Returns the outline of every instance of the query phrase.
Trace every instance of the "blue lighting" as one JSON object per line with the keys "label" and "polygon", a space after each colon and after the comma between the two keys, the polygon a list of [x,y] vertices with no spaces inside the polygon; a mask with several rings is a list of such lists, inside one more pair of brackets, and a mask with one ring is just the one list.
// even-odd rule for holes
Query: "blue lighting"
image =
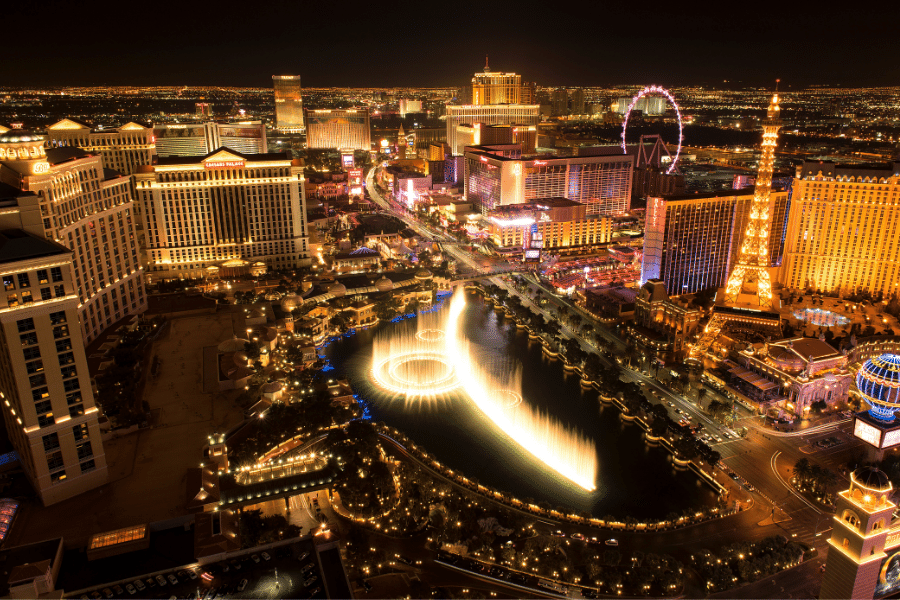
{"label": "blue lighting", "polygon": [[866,361],[857,374],[856,383],[859,393],[871,408],[870,413],[874,417],[882,421],[890,422],[894,420],[894,410],[900,408],[900,356],[892,354],[884,354]]}

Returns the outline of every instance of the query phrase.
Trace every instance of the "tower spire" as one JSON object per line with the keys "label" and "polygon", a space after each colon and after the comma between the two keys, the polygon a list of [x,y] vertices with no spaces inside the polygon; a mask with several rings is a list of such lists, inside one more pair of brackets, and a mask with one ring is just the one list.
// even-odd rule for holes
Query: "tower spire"
{"label": "tower spire", "polygon": [[488,58],[488,54],[487,53],[485,59],[485,63],[484,72],[486,73],[490,72],[490,70]]}
{"label": "tower spire", "polygon": [[737,262],[727,281],[725,293],[726,304],[735,304],[746,282],[756,281],[755,297],[759,308],[768,309],[773,308],[769,266],[768,248],[770,221],[769,204],[774,164],[774,154],[779,130],[781,126],[779,100],[777,93],[775,93],[768,108],[767,117],[763,124],[762,154],[760,158],[755,190],[749,219]]}

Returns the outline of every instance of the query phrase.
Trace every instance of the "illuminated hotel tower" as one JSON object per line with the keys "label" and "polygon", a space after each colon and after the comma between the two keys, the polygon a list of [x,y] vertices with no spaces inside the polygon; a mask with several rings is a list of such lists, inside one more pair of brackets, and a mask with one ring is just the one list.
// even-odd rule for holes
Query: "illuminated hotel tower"
{"label": "illuminated hotel tower", "polygon": [[279,76],[272,76],[274,88],[276,121],[276,129],[285,132],[294,132],[302,130],[304,126],[304,116],[302,103],[300,75],[289,75]]}
{"label": "illuminated hotel tower", "polygon": [[520,95],[522,84],[520,75],[513,73],[491,72],[486,56],[486,62],[483,73],[475,73],[472,79],[473,92],[472,97],[474,105],[518,104],[520,100]]}
{"label": "illuminated hotel tower", "polygon": [[[756,296],[758,307],[764,309],[772,309],[772,293],[769,269],[768,247],[770,223],[770,197],[774,160],[774,153],[779,130],[781,126],[779,100],[776,92],[768,109],[767,119],[763,123],[762,151],[749,221],[746,228],[737,264],[728,278],[725,293],[725,303],[730,305],[737,304],[743,291]],[[751,287],[754,281],[755,291]]]}
{"label": "illuminated hotel tower", "polygon": [[887,476],[882,472],[872,467],[863,467],[851,473],[851,482],[849,490],[838,492],[835,501],[835,509],[825,573],[819,595],[821,599],[873,598],[882,566],[882,561],[886,558],[885,547],[896,543],[897,533],[892,531],[892,515],[896,505],[889,500],[892,486]]}

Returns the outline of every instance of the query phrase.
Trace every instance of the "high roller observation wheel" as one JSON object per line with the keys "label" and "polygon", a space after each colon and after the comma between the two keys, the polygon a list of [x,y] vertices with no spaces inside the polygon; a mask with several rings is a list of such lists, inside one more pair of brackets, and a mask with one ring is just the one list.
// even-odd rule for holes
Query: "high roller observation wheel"
{"label": "high roller observation wheel", "polygon": [[671,165],[665,173],[670,174],[675,170],[679,158],[682,147],[683,133],[683,124],[680,109],[670,91],[660,86],[652,85],[644,88],[636,95],[634,96],[625,113],[621,136],[621,146],[624,154],[627,154],[626,141],[626,134],[628,122],[631,113],[639,100],[645,96],[656,93],[663,95],[674,108],[676,112],[679,130],[677,151]]}

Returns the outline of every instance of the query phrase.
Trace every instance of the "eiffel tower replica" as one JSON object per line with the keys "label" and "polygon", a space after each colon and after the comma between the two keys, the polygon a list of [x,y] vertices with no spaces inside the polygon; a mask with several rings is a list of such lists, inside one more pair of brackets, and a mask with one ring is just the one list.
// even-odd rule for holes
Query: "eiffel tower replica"
{"label": "eiffel tower replica", "polygon": [[728,278],[720,304],[715,307],[713,315],[700,338],[691,350],[690,359],[699,360],[728,323],[733,321],[758,330],[777,335],[781,333],[780,317],[774,304],[770,274],[769,235],[771,222],[770,207],[770,197],[774,164],[774,154],[778,136],[778,131],[781,127],[779,100],[776,87],[763,127],[762,151],[750,213],[737,261]]}

